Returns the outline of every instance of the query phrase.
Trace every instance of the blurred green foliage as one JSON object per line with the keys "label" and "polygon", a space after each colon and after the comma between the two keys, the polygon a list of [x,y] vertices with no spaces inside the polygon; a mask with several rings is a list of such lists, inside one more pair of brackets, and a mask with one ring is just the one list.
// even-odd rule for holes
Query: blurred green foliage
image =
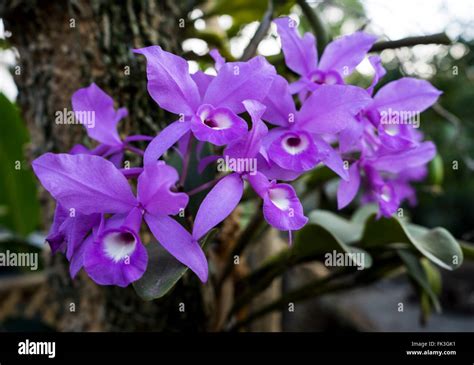
{"label": "blurred green foliage", "polygon": [[36,191],[36,183],[29,164],[25,159],[23,148],[28,141],[28,132],[15,105],[10,102],[3,94],[0,94],[0,174],[2,177],[0,180],[0,227],[5,228],[17,234],[25,235],[31,232],[37,228],[39,220],[39,206]]}

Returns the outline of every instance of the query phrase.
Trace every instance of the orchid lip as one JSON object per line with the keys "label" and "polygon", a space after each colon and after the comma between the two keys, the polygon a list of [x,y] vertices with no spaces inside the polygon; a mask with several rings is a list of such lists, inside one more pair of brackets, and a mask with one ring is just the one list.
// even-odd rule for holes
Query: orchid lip
{"label": "orchid lip", "polygon": [[389,202],[391,197],[390,190],[386,185],[382,188],[381,199],[387,202]]}
{"label": "orchid lip", "polygon": [[323,71],[319,70],[315,70],[310,76],[310,81],[317,84],[323,84],[325,79],[325,74]]}
{"label": "orchid lip", "polygon": [[213,108],[211,105],[203,105],[198,113],[199,118],[204,125],[213,130],[224,130],[232,127],[233,123],[229,116],[221,110]]}
{"label": "orchid lip", "polygon": [[307,137],[303,135],[289,134],[285,136],[284,136],[281,143],[284,150],[288,153],[292,155],[296,155],[303,152],[307,149],[309,145],[309,141]]}
{"label": "orchid lip", "polygon": [[214,130],[222,130],[230,128],[232,125],[232,121],[226,116],[217,114],[210,118],[207,118],[203,120],[203,124],[210,128]]}
{"label": "orchid lip", "polygon": [[385,131],[388,135],[393,136],[394,136],[398,135],[399,131],[399,129],[398,125],[395,125],[391,124],[385,127]]}
{"label": "orchid lip", "polygon": [[315,70],[309,77],[310,81],[316,84],[320,85],[325,84],[329,85],[342,84],[344,83],[342,78],[339,74],[338,72],[331,70],[327,71]]}
{"label": "orchid lip", "polygon": [[270,199],[275,206],[279,209],[284,211],[288,209],[290,205],[290,202],[287,195],[287,191],[284,189],[276,187],[277,188],[271,188],[269,191],[269,195]]}
{"label": "orchid lip", "polygon": [[324,83],[328,85],[343,84],[344,82],[338,72],[330,70],[325,75],[324,79]]}
{"label": "orchid lip", "polygon": [[108,230],[102,234],[103,248],[106,256],[113,260],[114,262],[118,262],[128,258],[135,250],[138,241],[137,234],[126,228],[122,228],[118,229],[114,229]]}

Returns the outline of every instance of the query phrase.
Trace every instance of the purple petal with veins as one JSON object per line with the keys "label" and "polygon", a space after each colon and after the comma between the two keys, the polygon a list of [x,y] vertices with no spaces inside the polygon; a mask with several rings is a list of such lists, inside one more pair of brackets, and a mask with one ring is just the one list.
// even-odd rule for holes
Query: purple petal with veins
{"label": "purple petal with veins", "polygon": [[101,213],[126,213],[135,206],[137,202],[126,179],[120,171],[110,162],[101,157],[92,155],[75,155],[47,153],[33,161],[32,165],[35,173],[42,184],[59,203],[67,209],[72,208],[84,214]]}

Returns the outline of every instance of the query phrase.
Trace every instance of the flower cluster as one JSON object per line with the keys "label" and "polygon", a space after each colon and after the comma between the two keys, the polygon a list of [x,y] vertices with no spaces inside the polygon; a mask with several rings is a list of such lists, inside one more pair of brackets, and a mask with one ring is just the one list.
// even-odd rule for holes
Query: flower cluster
{"label": "flower cluster", "polygon": [[[263,201],[263,216],[276,229],[289,232],[301,229],[307,222],[301,202],[290,182],[321,164],[334,171],[341,179],[337,194],[339,208],[345,207],[357,196],[360,186],[364,186],[362,201],[376,201],[380,206],[380,215],[391,216],[405,198],[414,203],[415,195],[410,183],[422,179],[426,173],[426,165],[435,155],[435,146],[422,140],[422,135],[411,122],[417,115],[435,102],[440,93],[426,81],[406,78],[388,83],[373,96],[374,87],[385,72],[378,56],[368,57],[376,72],[369,89],[346,84],[345,79],[364,58],[376,40],[374,36],[360,32],[340,38],[329,44],[318,61],[315,38],[309,33],[300,38],[292,18],[276,19],[286,65],[300,77],[290,85],[264,57],[258,56],[246,62],[226,62],[217,51],[211,51],[217,75],[210,75],[200,71],[190,75],[187,61],[156,46],[134,50],[147,59],[148,92],[160,108],[177,115],[177,119],[154,137],[133,134],[122,139],[117,131],[117,123],[128,114],[126,108],[115,110],[112,98],[94,84],[79,90],[72,97],[72,105],[77,119],[85,125],[88,112],[95,116],[94,126],[87,129],[88,136],[99,143],[93,150],[79,144],[66,154],[45,153],[33,162],[34,171],[44,187],[57,201],[54,220],[47,238],[53,252],[63,252],[70,262],[70,273],[74,277],[82,267],[97,284],[125,286],[139,279],[147,269],[147,252],[141,240],[145,226],[163,247],[205,282],[208,277],[208,263],[199,242],[210,230],[224,220],[240,202],[246,183]],[[191,194],[183,188],[191,153],[199,159],[199,171],[218,161],[227,161],[227,171],[203,187],[210,189],[196,213],[189,229],[176,215],[183,216]],[[172,147],[183,160],[181,173],[161,159]],[[122,168],[125,150],[143,156],[141,167]],[[204,143],[211,144],[216,154],[200,158]],[[147,144],[145,152],[133,145],[137,141]]]}

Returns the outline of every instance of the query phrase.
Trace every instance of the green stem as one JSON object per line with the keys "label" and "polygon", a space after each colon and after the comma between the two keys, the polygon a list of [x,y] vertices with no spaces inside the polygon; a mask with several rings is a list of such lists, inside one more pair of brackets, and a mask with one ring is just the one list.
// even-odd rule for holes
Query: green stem
{"label": "green stem", "polygon": [[463,254],[465,259],[474,260],[474,246],[471,244],[465,242],[459,241]]}
{"label": "green stem", "polygon": [[364,286],[374,282],[380,278],[397,270],[400,266],[400,260],[395,254],[381,261],[377,267],[373,267],[369,269],[358,272],[354,272],[353,268],[344,268],[323,279],[318,279],[300,287],[297,289],[284,295],[280,298],[272,302],[258,310],[252,313],[244,319],[231,327],[229,331],[234,331],[271,312],[285,307],[291,302],[297,302],[316,297],[320,295],[345,289],[350,289],[361,286]]}
{"label": "green stem", "polygon": [[290,303],[294,303],[306,299],[315,297],[324,294],[347,288],[351,286],[343,282],[330,286],[331,282],[341,274],[337,273],[323,279],[319,279],[301,287],[292,292],[289,293],[261,308],[252,313],[244,319],[238,322],[229,329],[230,332],[235,331],[244,326],[263,316],[276,310],[282,309]]}
{"label": "green stem", "polygon": [[323,54],[323,51],[329,40],[328,31],[327,33],[326,27],[323,22],[319,15],[318,11],[312,7],[304,0],[297,0],[297,2],[308,21],[316,37],[317,41],[317,46],[319,55]]}
{"label": "green stem", "polygon": [[273,4],[273,0],[268,0],[268,6],[266,11],[253,38],[251,40],[248,45],[245,49],[241,58],[241,61],[246,61],[254,56],[255,56],[258,46],[267,33],[271,25],[271,20],[272,22],[274,8]]}
{"label": "green stem", "polygon": [[387,49],[391,49],[405,47],[409,47],[417,45],[428,44],[439,44],[450,45],[452,42],[450,38],[444,32],[431,35],[409,37],[397,40],[389,41],[376,42],[370,50],[370,52],[374,52],[381,51]]}

